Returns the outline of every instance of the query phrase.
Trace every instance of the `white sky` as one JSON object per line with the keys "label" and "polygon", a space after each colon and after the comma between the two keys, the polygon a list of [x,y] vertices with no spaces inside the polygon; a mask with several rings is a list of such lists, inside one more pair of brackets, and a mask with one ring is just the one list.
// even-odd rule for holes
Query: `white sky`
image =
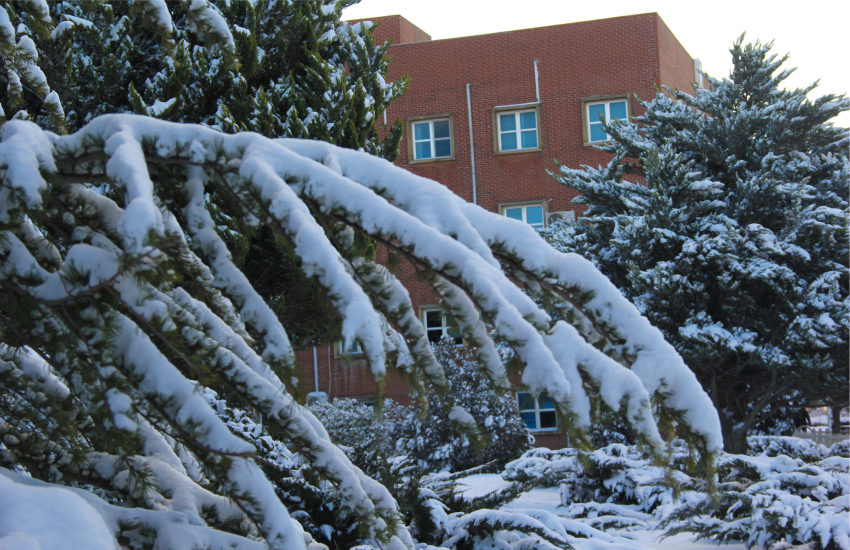
{"label": "white sky", "polygon": [[[805,87],[820,78],[820,85],[810,96],[850,94],[850,43],[847,37],[847,23],[850,19],[850,0],[827,0],[791,1],[716,0],[707,2],[659,0],[594,0],[581,2],[562,0],[524,0],[511,2],[500,0],[363,0],[342,12],[345,19],[400,14],[436,39],[451,38],[657,11],[691,56],[701,60],[705,72],[715,77],[727,76],[731,69],[731,56],[728,51],[735,39],[745,30],[747,40],[776,41],[772,52],[780,55],[791,54],[785,66],[799,68],[785,83],[788,88]],[[836,125],[850,127],[850,112],[845,112],[836,119]]]}

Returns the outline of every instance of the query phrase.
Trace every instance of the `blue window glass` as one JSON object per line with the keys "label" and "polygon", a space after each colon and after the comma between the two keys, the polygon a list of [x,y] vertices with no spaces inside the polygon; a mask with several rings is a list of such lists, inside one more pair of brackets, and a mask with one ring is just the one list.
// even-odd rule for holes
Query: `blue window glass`
{"label": "blue window glass", "polygon": [[429,141],[423,141],[415,144],[416,154],[416,159],[424,159],[431,158],[431,146]]}
{"label": "blue window glass", "polygon": [[517,150],[517,138],[516,133],[506,133],[501,135],[501,140],[502,150]]}
{"label": "blue window glass", "polygon": [[449,120],[442,120],[440,121],[436,121],[433,123],[434,129],[434,135],[435,139],[444,138],[450,138]]}
{"label": "blue window glass", "polygon": [[[447,157],[451,156],[451,143],[450,139],[440,139],[435,141],[435,157]],[[436,128],[435,131],[436,134]]]}
{"label": "blue window glass", "polygon": [[532,131],[526,131],[522,132],[522,148],[537,148],[537,134],[536,129]]}
{"label": "blue window glass", "polygon": [[506,217],[522,221],[523,217],[522,216],[522,207],[517,207],[515,208],[509,208],[505,209],[505,213]]}
{"label": "blue window glass", "polygon": [[521,129],[537,129],[536,120],[536,114],[537,113],[533,112],[520,113],[521,125]]}
{"label": "blue window glass", "polygon": [[430,124],[426,122],[413,125],[414,126],[415,140],[419,140],[430,139]]}
{"label": "blue window glass", "polygon": [[511,114],[504,114],[500,115],[500,131],[504,132],[507,131],[516,131],[516,120],[515,116],[512,112]]}
{"label": "blue window glass", "polygon": [[530,206],[526,208],[526,219],[527,223],[533,226],[543,227],[543,211],[542,206]]}
{"label": "blue window glass", "polygon": [[621,101],[619,102],[613,102],[609,104],[610,115],[611,119],[626,119],[626,101]]}
{"label": "blue window glass", "polygon": [[598,104],[596,105],[590,105],[588,108],[588,119],[591,124],[598,123],[605,118],[605,108],[604,104]]}
{"label": "blue window glass", "polygon": [[540,404],[541,410],[546,409],[554,409],[555,405],[553,400],[547,394],[543,393],[540,397]]}
{"label": "blue window glass", "polygon": [[537,428],[535,414],[535,412],[521,412],[521,418],[529,430],[533,430]]}
{"label": "blue window glass", "polygon": [[597,123],[598,124],[590,124],[590,141],[603,141],[608,139],[608,135],[603,131],[601,124]]}

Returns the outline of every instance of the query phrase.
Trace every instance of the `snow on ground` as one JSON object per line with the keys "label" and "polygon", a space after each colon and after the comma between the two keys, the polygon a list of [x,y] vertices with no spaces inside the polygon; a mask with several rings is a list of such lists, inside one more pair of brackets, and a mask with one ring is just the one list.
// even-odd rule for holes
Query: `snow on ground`
{"label": "snow on ground", "polygon": [[[630,531],[608,531],[607,534],[638,542],[649,549],[658,550],[746,550],[746,544],[740,543],[719,545],[711,540],[695,540],[694,535],[686,533],[680,534],[661,540],[662,530],[632,530]],[[540,509],[557,515],[560,504],[559,489],[554,488],[535,488],[522,494],[514,500],[506,504],[502,509]],[[457,491],[468,499],[484,496],[494,491],[499,491],[509,486],[510,482],[504,480],[500,474],[477,474],[457,480]],[[754,546],[752,550],[763,550],[758,546]]]}
{"label": "snow on ground", "polygon": [[[694,541],[694,535],[687,533],[683,533],[661,540],[660,539],[662,531],[633,531],[629,533],[633,539],[654,550],[676,550],[680,549],[691,550],[746,550],[746,545],[743,543],[738,543],[721,545],[709,540]],[[763,550],[758,546],[754,546],[752,550]]]}

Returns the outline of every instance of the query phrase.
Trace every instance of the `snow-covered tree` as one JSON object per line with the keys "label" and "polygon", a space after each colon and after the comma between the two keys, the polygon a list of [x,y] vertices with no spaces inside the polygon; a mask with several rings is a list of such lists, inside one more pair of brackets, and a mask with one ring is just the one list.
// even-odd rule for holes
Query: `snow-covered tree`
{"label": "snow-covered tree", "polygon": [[[414,402],[421,402],[427,405],[427,411],[411,410],[396,422],[391,433],[397,451],[414,459],[427,471],[449,470],[455,472],[492,462],[499,467],[516,458],[531,447],[533,441],[520,415],[514,394],[494,386],[479,369],[474,354],[469,350],[457,348],[453,340],[446,336],[435,348],[435,354],[446,374],[448,387],[445,393],[431,389],[422,395],[414,391],[412,397]],[[475,437],[458,431],[447,414],[443,403],[444,397],[468,410],[479,428],[483,445],[479,444]]]}
{"label": "snow-covered tree", "polygon": [[574,169],[564,167],[553,177],[582,194],[575,202],[588,205],[587,214],[574,225],[560,224],[548,232],[547,239],[562,251],[577,252],[590,259],[668,338],[698,377],[719,411],[727,451],[744,453],[747,431],[775,416],[812,403],[847,402],[850,313],[848,309],[848,130],[834,127],[829,120],[850,106],[848,99],[830,95],[811,100],[807,97],[816,86],[788,91],[780,86],[791,71],[780,69],[787,58],[769,54],[771,44],[743,44],[743,36],[732,47],[733,71],[727,79],[709,79],[709,89],[695,89],[693,95],[665,88],[651,101],[642,103],[647,112],[631,122],[614,121],[605,127],[614,142],[602,148],[614,155],[607,167]]}
{"label": "snow-covered tree", "polygon": [[[379,139],[376,125],[389,104],[406,90],[407,78],[387,83],[387,44],[376,46],[369,23],[349,24],[340,20],[342,9],[351,2],[338,0],[295,2],[276,0],[217,2],[197,1],[189,2],[23,2],[6,5],[2,53],[7,71],[0,72],[0,87],[8,87],[8,94],[0,94],[0,106],[13,116],[30,118],[45,129],[73,131],[102,113],[135,112],[170,121],[200,123],[229,133],[247,129],[269,137],[292,137],[317,139],[395,160],[402,131],[398,120],[387,131],[386,139]],[[297,349],[338,340],[340,322],[314,280],[303,275],[289,249],[267,229],[252,229],[235,216],[226,199],[217,200],[216,222],[231,227],[224,237],[236,260],[258,292],[271,303]],[[367,252],[374,244],[367,240],[361,244]]]}
{"label": "snow-covered tree", "polygon": [[[260,548],[259,538],[273,548],[298,548],[313,544],[293,520],[253,456],[257,448],[227,427],[190,379],[225,396],[230,406],[250,412],[272,438],[284,442],[341,495],[340,507],[356,517],[365,537],[387,548],[412,548],[413,542],[388,491],[350,463],[313,415],[293,400],[294,353],[280,321],[234,265],[222,234],[229,229],[214,222],[215,198],[227,199],[244,221],[271,229],[291,246],[305,274],[316,279],[340,317],[345,343],[360,342],[379,388],[389,363],[438,389],[448,384],[403,285],[385,268],[358,254],[356,235],[365,235],[409,259],[430,283],[495,387],[508,387],[506,372],[492,338],[512,346],[523,383],[532,393],[546,392],[555,402],[561,421],[581,442],[599,405],[623,411],[646,448],[661,458],[665,446],[658,424],[686,435],[699,451],[705,473],[722,444],[717,415],[692,372],[656,329],[584,258],[555,251],[530,227],[462,201],[444,187],[370,155],[316,141],[266,138],[254,133],[225,134],[204,126],[175,123],[134,115],[102,115],[71,135],[50,134],[29,121],[7,120],[0,135],[0,343],[0,417],[2,421],[0,523],[25,502],[35,511],[21,537],[52,536],[44,524],[87,525],[66,538],[65,548],[135,545],[162,548]],[[466,430],[475,430],[473,416],[447,398],[448,417]],[[528,291],[559,306],[565,320],[556,322],[527,295]]]}

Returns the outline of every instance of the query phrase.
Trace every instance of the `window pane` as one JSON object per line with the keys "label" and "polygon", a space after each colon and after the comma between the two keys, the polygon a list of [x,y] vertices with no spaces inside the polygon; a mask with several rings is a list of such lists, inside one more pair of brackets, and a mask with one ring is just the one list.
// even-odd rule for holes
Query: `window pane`
{"label": "window pane", "polygon": [[590,124],[590,141],[602,141],[608,139],[608,135],[604,132],[600,123],[595,124]]}
{"label": "window pane", "polygon": [[433,122],[434,132],[434,138],[450,138],[449,121],[447,120]]}
{"label": "window pane", "polygon": [[344,351],[345,354],[357,354],[364,353],[358,341],[354,340],[354,341],[350,342],[348,346]]}
{"label": "window pane", "polygon": [[625,100],[620,102],[614,102],[609,105],[611,119],[626,119],[626,104]]}
{"label": "window pane", "polygon": [[451,143],[450,139],[440,139],[434,141],[435,147],[435,157],[447,157],[451,156]]}
{"label": "window pane", "polygon": [[521,411],[535,411],[535,401],[532,395],[529,393],[522,392],[517,394],[518,402],[518,406]]}
{"label": "window pane", "polygon": [[537,129],[536,120],[536,112],[527,112],[520,114],[521,124],[521,129]]}
{"label": "window pane", "polygon": [[555,409],[554,401],[546,394],[544,393],[540,395],[540,409],[542,410]]}
{"label": "window pane", "polygon": [[543,429],[556,428],[557,424],[556,413],[553,411],[546,412],[540,411],[540,428]]}
{"label": "window pane", "polygon": [[514,112],[509,114],[505,114],[499,115],[500,125],[500,132],[516,130],[516,122]]}
{"label": "window pane", "polygon": [[591,123],[598,122],[605,117],[605,111],[604,104],[599,104],[595,105],[588,105],[588,121]]}
{"label": "window pane", "polygon": [[537,148],[537,133],[536,129],[531,131],[522,131],[522,148]]}
{"label": "window pane", "polygon": [[442,339],[443,333],[442,328],[438,329],[427,329],[427,335],[429,342],[433,344],[437,344]]}
{"label": "window pane", "polygon": [[425,313],[426,328],[430,329],[434,328],[438,328],[442,329],[443,324],[442,321],[442,311],[437,309],[432,310],[427,310]]}
{"label": "window pane", "polygon": [[463,345],[463,339],[461,334],[457,328],[447,327],[447,332],[446,330],[448,336],[453,339],[455,345]]}
{"label": "window pane", "polygon": [[538,224],[542,226],[543,222],[543,211],[542,206],[530,206],[526,208],[526,220],[528,224],[534,225]]}
{"label": "window pane", "polygon": [[525,413],[521,413],[521,417],[528,429],[532,430],[537,429],[535,414],[534,412],[529,412]]}
{"label": "window pane", "polygon": [[423,123],[419,123],[414,125],[415,140],[430,139],[430,124],[427,122]]}
{"label": "window pane", "polygon": [[416,159],[426,159],[431,158],[431,145],[429,141],[423,141],[415,144],[415,155]]}
{"label": "window pane", "polygon": [[504,212],[506,217],[522,221],[523,217],[522,216],[522,207],[516,207],[514,208],[507,208]]}
{"label": "window pane", "polygon": [[517,138],[516,133],[507,133],[505,134],[501,134],[501,150],[517,150]]}

